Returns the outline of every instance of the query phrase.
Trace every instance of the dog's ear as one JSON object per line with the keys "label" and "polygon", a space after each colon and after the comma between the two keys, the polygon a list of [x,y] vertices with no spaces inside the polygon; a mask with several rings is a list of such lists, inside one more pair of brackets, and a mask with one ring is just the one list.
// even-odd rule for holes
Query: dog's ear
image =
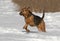
{"label": "dog's ear", "polygon": [[27,7],[27,9],[30,9],[30,7]]}
{"label": "dog's ear", "polygon": [[21,9],[26,9],[26,6],[24,6],[20,9],[23,10]]}
{"label": "dog's ear", "polygon": [[26,8],[30,11],[32,9],[29,7]]}

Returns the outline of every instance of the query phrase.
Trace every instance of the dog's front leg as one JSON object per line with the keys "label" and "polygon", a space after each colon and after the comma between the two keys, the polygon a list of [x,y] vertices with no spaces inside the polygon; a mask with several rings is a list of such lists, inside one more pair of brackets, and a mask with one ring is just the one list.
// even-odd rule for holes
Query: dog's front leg
{"label": "dog's front leg", "polygon": [[24,30],[25,28],[26,32],[30,32],[30,30],[28,28],[27,30],[28,24],[25,24],[23,28]]}

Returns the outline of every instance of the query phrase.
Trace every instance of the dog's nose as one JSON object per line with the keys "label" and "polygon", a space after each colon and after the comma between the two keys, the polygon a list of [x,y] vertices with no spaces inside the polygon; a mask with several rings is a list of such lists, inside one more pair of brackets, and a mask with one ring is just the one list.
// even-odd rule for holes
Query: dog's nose
{"label": "dog's nose", "polygon": [[22,12],[20,12],[19,15],[22,15]]}

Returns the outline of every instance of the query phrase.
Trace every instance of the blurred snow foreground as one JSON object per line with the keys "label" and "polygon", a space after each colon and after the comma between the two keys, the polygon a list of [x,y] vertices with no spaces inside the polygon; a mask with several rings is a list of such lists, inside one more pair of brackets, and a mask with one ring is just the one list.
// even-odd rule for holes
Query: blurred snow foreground
{"label": "blurred snow foreground", "polygon": [[[24,29],[23,31],[23,27],[25,22],[24,23],[24,18],[18,14],[20,13],[16,11],[14,11],[16,7],[12,4],[14,3],[11,3],[11,0],[0,0],[0,41],[60,41],[60,12],[51,13],[49,12],[50,13],[45,13],[45,18],[44,18],[46,26],[46,31],[48,32],[43,33],[45,32],[39,32],[36,27],[32,27],[28,26],[28,28],[32,31],[30,33],[26,33]],[[34,11],[33,13],[41,17],[43,15],[39,13],[36,14]]]}

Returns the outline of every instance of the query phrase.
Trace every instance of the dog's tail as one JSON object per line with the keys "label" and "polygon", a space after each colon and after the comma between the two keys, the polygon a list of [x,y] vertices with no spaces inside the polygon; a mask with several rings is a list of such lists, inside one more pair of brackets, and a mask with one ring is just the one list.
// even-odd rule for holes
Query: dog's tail
{"label": "dog's tail", "polygon": [[43,13],[42,20],[44,18],[45,14],[45,10],[43,8]]}

